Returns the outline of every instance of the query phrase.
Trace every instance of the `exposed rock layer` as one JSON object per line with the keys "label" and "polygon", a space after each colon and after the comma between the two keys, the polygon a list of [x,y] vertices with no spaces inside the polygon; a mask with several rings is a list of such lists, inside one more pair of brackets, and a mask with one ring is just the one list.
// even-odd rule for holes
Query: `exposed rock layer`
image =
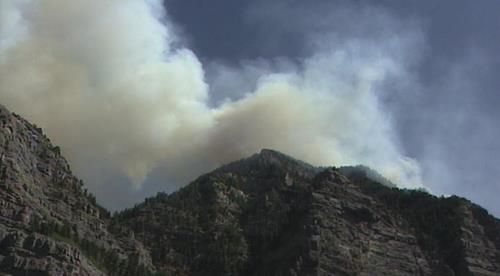
{"label": "exposed rock layer", "polygon": [[109,213],[95,203],[95,198],[84,189],[82,182],[72,175],[69,165],[61,155],[59,148],[53,146],[40,129],[0,106],[0,272],[16,275],[105,275],[111,270],[116,271],[116,275],[136,275],[133,271],[154,271],[149,254],[138,241],[127,236],[112,234],[107,229],[110,222]]}

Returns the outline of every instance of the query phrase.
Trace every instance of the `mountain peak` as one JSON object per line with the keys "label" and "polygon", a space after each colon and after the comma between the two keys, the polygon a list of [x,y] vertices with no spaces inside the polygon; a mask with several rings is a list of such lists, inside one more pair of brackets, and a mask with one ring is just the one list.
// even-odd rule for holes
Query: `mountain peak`
{"label": "mountain peak", "polygon": [[265,148],[262,149],[259,151],[261,152],[257,153],[264,157],[268,156],[270,157],[274,157],[286,159],[295,159],[279,151],[271,149]]}
{"label": "mountain peak", "polygon": [[[155,261],[161,271],[172,274],[182,267],[180,273],[190,275],[315,275],[364,275],[396,274],[401,275],[493,275],[499,271],[500,264],[496,258],[500,251],[500,241],[496,234],[500,228],[500,222],[461,198],[439,198],[420,191],[402,190],[385,186],[370,178],[368,167],[338,168],[319,169],[275,150],[264,149],[250,157],[233,162],[201,177],[172,195],[163,194],[117,216],[117,222],[131,228],[153,252],[162,252],[167,244],[171,250]],[[480,240],[485,247],[479,250],[468,245]],[[227,248],[223,252],[216,248]],[[487,252],[495,252],[487,256]]]}
{"label": "mountain peak", "polygon": [[225,165],[214,171],[219,172],[231,171],[242,174],[258,171],[267,171],[271,170],[285,172],[302,176],[308,178],[312,178],[320,169],[313,166],[303,161],[294,158],[279,151],[265,148],[249,157],[238,160]]}

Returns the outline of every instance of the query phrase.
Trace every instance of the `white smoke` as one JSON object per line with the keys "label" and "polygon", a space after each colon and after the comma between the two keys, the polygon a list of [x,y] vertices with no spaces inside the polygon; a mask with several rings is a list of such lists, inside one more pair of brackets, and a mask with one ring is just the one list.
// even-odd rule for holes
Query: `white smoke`
{"label": "white smoke", "polygon": [[[389,114],[384,111],[377,94],[377,85],[389,79],[396,81],[407,73],[404,54],[413,37],[383,37],[377,43],[350,39],[340,44],[318,39],[315,54],[296,66],[283,66],[277,71],[266,66],[252,66],[252,75],[259,78],[252,92],[249,85],[234,93],[240,95],[237,100],[227,100],[213,107],[211,101],[218,92],[206,84],[203,66],[190,49],[172,46],[180,43],[162,9],[161,1],[117,0],[1,0],[0,102],[44,128],[55,143],[61,145],[65,154],[84,178],[97,173],[96,164],[117,169],[130,178],[137,188],[154,168],[165,166],[173,178],[184,180],[226,162],[252,154],[263,148],[273,148],[317,165],[365,164],[376,169],[395,182],[408,187],[421,186],[419,166],[400,151]],[[248,69],[221,66],[218,75],[221,81],[232,75],[236,81],[243,79]]]}

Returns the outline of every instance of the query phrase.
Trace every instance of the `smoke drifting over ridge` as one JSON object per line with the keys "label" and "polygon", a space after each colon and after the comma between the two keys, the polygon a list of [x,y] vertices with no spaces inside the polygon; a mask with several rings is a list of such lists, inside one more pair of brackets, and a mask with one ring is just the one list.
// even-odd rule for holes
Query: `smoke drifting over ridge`
{"label": "smoke drifting over ridge", "polygon": [[[0,102],[44,128],[55,143],[61,145],[65,154],[83,179],[99,179],[97,167],[111,168],[127,176],[138,190],[151,171],[157,168],[166,170],[175,181],[185,185],[190,178],[224,163],[252,154],[263,148],[273,148],[317,165],[365,164],[381,172],[384,176],[405,187],[421,187],[419,164],[402,153],[392,126],[390,114],[384,113],[379,94],[382,83],[399,81],[408,77],[408,66],[413,58],[404,53],[413,53],[412,46],[419,43],[419,33],[390,30],[373,38],[343,38],[341,44],[328,32],[311,38],[312,55],[298,63],[285,62],[279,67],[270,66],[274,61],[244,64],[238,67],[219,65],[214,83],[207,83],[203,66],[194,53],[183,46],[164,12],[160,1],[113,0],[106,1],[94,0],[68,1],[46,0],[1,1],[0,42]],[[231,92],[240,96],[212,105],[218,87],[243,90]],[[256,82],[250,86],[242,80],[250,71]]]}

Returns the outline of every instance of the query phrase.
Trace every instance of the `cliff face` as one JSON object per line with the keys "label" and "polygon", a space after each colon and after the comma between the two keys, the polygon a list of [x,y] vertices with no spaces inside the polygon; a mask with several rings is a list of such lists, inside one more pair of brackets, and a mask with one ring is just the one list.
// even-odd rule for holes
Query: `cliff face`
{"label": "cliff face", "polygon": [[401,190],[379,184],[385,180],[366,168],[317,168],[272,150],[264,150],[252,157],[231,163],[200,177],[179,191],[169,195],[162,193],[113,217],[95,203],[93,196],[86,192],[79,180],[73,176],[66,161],[39,129],[0,106],[0,274],[23,275],[149,275],[155,273],[168,275],[500,275],[500,221],[478,206],[458,197],[438,198],[421,191]]}
{"label": "cliff face", "polygon": [[202,176],[186,187],[171,195],[161,194],[132,209],[125,211],[115,218],[115,224],[128,226],[151,251],[154,263],[160,271],[180,275],[500,275],[500,222],[472,203],[459,197],[438,198],[421,191],[401,190],[379,184],[368,177],[369,173],[364,168],[318,169],[272,150],[264,150],[259,154],[228,165]]}
{"label": "cliff face", "polygon": [[149,253],[142,247],[141,243],[127,236],[113,235],[107,230],[110,220],[108,212],[96,204],[93,196],[82,187],[82,182],[72,175],[69,165],[61,155],[58,148],[53,146],[40,129],[0,106],[0,272],[16,275],[104,275],[110,270],[123,271],[122,275],[126,275],[125,270],[133,271],[128,275],[134,275],[134,269],[141,270],[152,269]]}

